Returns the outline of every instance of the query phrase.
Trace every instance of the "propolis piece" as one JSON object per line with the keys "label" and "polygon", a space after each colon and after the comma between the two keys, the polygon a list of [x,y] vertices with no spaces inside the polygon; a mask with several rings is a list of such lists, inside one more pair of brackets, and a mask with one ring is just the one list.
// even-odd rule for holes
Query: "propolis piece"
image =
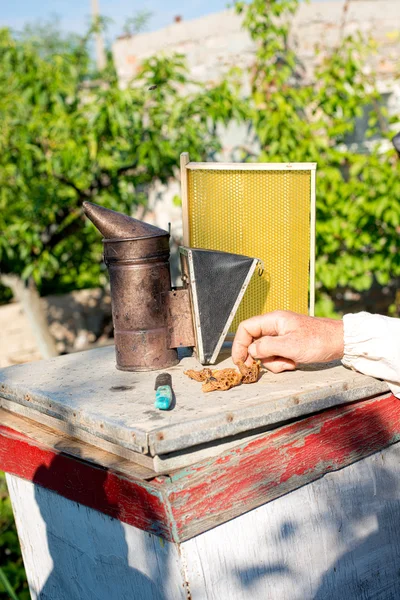
{"label": "propolis piece", "polygon": [[200,371],[192,370],[188,370],[183,373],[193,380],[200,382],[203,382],[212,377],[212,370],[209,368],[205,368]]}
{"label": "propolis piece", "polygon": [[205,368],[200,371],[190,370],[184,372],[184,374],[198,382],[203,382],[202,389],[203,392],[208,392],[218,390],[225,391],[240,384],[243,376],[233,368],[229,368],[220,370],[212,370],[208,368]]}
{"label": "propolis piece", "polygon": [[202,390],[204,392],[208,392],[218,390],[226,391],[242,383],[253,383],[258,380],[260,371],[260,361],[252,363],[251,367],[248,367],[242,362],[238,364],[239,372],[233,368],[228,368],[220,370],[212,370],[208,368],[205,368],[199,371],[193,370],[189,370],[183,373],[192,379],[203,383]]}
{"label": "propolis piece", "polygon": [[247,384],[253,383],[257,382],[259,378],[261,365],[260,361],[254,361],[250,367],[246,366],[242,361],[237,362],[237,366],[242,376],[242,383]]}
{"label": "propolis piece", "polygon": [[225,391],[230,389],[240,384],[242,380],[242,375],[232,368],[226,368],[228,369],[216,370],[212,372],[212,376],[203,383],[202,388],[202,392],[208,392],[218,390]]}

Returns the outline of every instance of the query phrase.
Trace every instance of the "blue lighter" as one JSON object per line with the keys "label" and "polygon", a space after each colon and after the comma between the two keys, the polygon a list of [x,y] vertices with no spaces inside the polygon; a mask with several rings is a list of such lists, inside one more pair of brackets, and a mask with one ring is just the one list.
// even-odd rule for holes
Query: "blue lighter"
{"label": "blue lighter", "polygon": [[162,373],[156,377],[155,386],[156,393],[155,402],[155,408],[162,410],[167,410],[171,408],[173,398],[172,383],[172,376],[168,373]]}

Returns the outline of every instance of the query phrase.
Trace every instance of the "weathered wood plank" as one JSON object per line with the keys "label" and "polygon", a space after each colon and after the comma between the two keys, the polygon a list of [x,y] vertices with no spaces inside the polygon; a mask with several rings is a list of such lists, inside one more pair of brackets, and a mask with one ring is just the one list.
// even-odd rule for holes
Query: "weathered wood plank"
{"label": "weathered wood plank", "polygon": [[181,571],[179,550],[175,545],[81,505],[59,496],[44,488],[8,474],[7,480],[20,538],[23,557],[31,593],[33,599],[46,600],[187,600]]}
{"label": "weathered wood plank", "polygon": [[[115,369],[114,348],[109,347],[60,357],[52,360],[0,370],[0,397],[36,411],[36,420],[40,422],[49,416],[67,425],[69,434],[79,438],[87,434],[130,451],[159,455],[189,448],[245,432],[249,434],[255,429],[277,424],[337,405],[387,392],[388,388],[385,383],[359,374],[338,365],[314,365],[309,369],[302,369],[277,375],[264,374],[256,384],[238,386],[226,392],[201,393],[201,386],[184,375],[184,369],[201,367],[194,358],[183,358],[180,364],[170,369],[177,405],[169,412],[154,409],[154,384],[157,372],[122,372]],[[218,366],[232,366],[231,359],[225,359]]]}
{"label": "weathered wood plank", "polygon": [[400,440],[400,401],[392,395],[330,410],[267,433],[252,441],[243,444],[221,455],[180,471],[171,476],[171,484],[166,487],[165,491],[169,499],[178,539],[185,540],[281,496],[334,470],[340,469]]}
{"label": "weathered wood plank", "polygon": [[[143,457],[141,455],[127,451],[127,456],[123,458],[113,452],[115,446],[108,443],[109,449],[101,449],[83,440],[79,440],[68,434],[51,427],[55,420],[51,418],[46,419],[49,425],[39,424],[32,419],[32,412],[26,411],[21,407],[24,412],[20,414],[11,412],[0,407],[0,423],[30,439],[35,441],[38,445],[53,451],[57,454],[62,453],[81,459],[98,466],[107,468],[128,478],[150,480],[157,477],[157,473],[132,459],[132,455]],[[25,412],[27,417],[23,416]]]}
{"label": "weathered wood plank", "polygon": [[173,473],[167,478],[157,478],[148,483],[114,471],[111,462],[109,469],[104,469],[72,456],[59,453],[37,441],[0,425],[0,469],[32,481],[70,499],[170,540],[179,542],[190,538],[283,495],[334,470],[339,469],[400,440],[400,403],[394,396],[386,396],[330,410],[261,435],[213,458]]}
{"label": "weathered wood plank", "polygon": [[[110,460],[116,472],[120,466],[120,471],[128,475],[145,479],[151,479],[159,475],[168,473],[198,462],[206,458],[217,455],[239,444],[242,438],[251,439],[257,435],[248,436],[244,434],[220,441],[215,441],[208,444],[195,446],[187,451],[178,451],[174,453],[154,457],[129,450],[106,441],[100,438],[96,438],[91,434],[81,431],[78,439],[74,437],[75,429],[68,423],[43,414],[40,415],[40,424],[35,425],[37,414],[35,410],[11,401],[6,400],[0,397],[0,422],[2,422],[2,407],[10,417],[15,414],[16,421],[3,421],[8,426],[29,436],[31,431],[26,429],[26,424],[30,422],[30,428],[35,427],[32,431],[32,437],[37,438],[35,431],[39,434],[42,429],[52,431],[55,441],[59,436],[63,440],[72,440],[70,453],[74,455],[74,446],[78,444],[77,452],[81,452],[79,442],[83,442],[82,447],[89,445],[90,450],[87,454],[87,460],[94,462],[102,466],[110,466]],[[27,417],[21,421],[18,416]],[[117,461],[121,457],[127,461]],[[96,457],[91,461],[90,456]],[[106,451],[103,456],[102,450]]]}
{"label": "weathered wood plank", "polygon": [[148,483],[142,480],[129,479],[124,475],[82,460],[74,456],[61,453],[43,445],[36,440],[0,424],[0,469],[53,491],[64,497],[104,513],[121,521],[168,539],[171,537],[171,525],[162,494],[162,485]]}

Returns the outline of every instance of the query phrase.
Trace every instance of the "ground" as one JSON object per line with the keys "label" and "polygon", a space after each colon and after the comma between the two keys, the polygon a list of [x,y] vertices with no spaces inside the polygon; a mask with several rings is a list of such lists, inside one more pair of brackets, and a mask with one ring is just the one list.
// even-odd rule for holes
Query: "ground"
{"label": "ground", "polygon": [[[51,331],[57,341],[57,346],[60,353],[82,350],[93,346],[111,343],[110,337],[111,329],[111,316],[110,299],[108,293],[96,288],[95,290],[83,290],[60,296],[49,296],[43,300],[48,316]],[[0,368],[31,361],[40,360],[41,356],[27,320],[19,303],[11,303],[0,307]]]}

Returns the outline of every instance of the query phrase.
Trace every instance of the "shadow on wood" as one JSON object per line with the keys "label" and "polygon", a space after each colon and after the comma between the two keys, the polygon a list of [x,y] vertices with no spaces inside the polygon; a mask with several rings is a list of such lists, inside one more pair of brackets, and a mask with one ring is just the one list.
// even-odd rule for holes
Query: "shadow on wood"
{"label": "shadow on wood", "polygon": [[[48,466],[44,464],[37,469],[34,480],[34,497],[36,508],[31,512],[40,511],[41,519],[32,521],[29,525],[25,520],[24,528],[31,527],[33,551],[25,546],[23,558],[31,563],[29,583],[32,595],[41,600],[103,600],[133,598],[148,600],[166,600],[163,590],[164,581],[168,580],[169,562],[169,544],[161,544],[155,536],[125,526],[116,518],[112,518],[77,503],[66,499],[46,489],[48,482],[63,478],[75,490],[81,487],[81,494],[86,488],[88,497],[92,492],[92,481],[80,480],[78,471],[68,470],[61,454],[54,458]],[[103,487],[96,485],[96,502],[112,505],[112,490],[107,488],[107,470],[98,469],[98,478],[103,480]],[[37,531],[46,528],[47,547],[34,541]]]}

